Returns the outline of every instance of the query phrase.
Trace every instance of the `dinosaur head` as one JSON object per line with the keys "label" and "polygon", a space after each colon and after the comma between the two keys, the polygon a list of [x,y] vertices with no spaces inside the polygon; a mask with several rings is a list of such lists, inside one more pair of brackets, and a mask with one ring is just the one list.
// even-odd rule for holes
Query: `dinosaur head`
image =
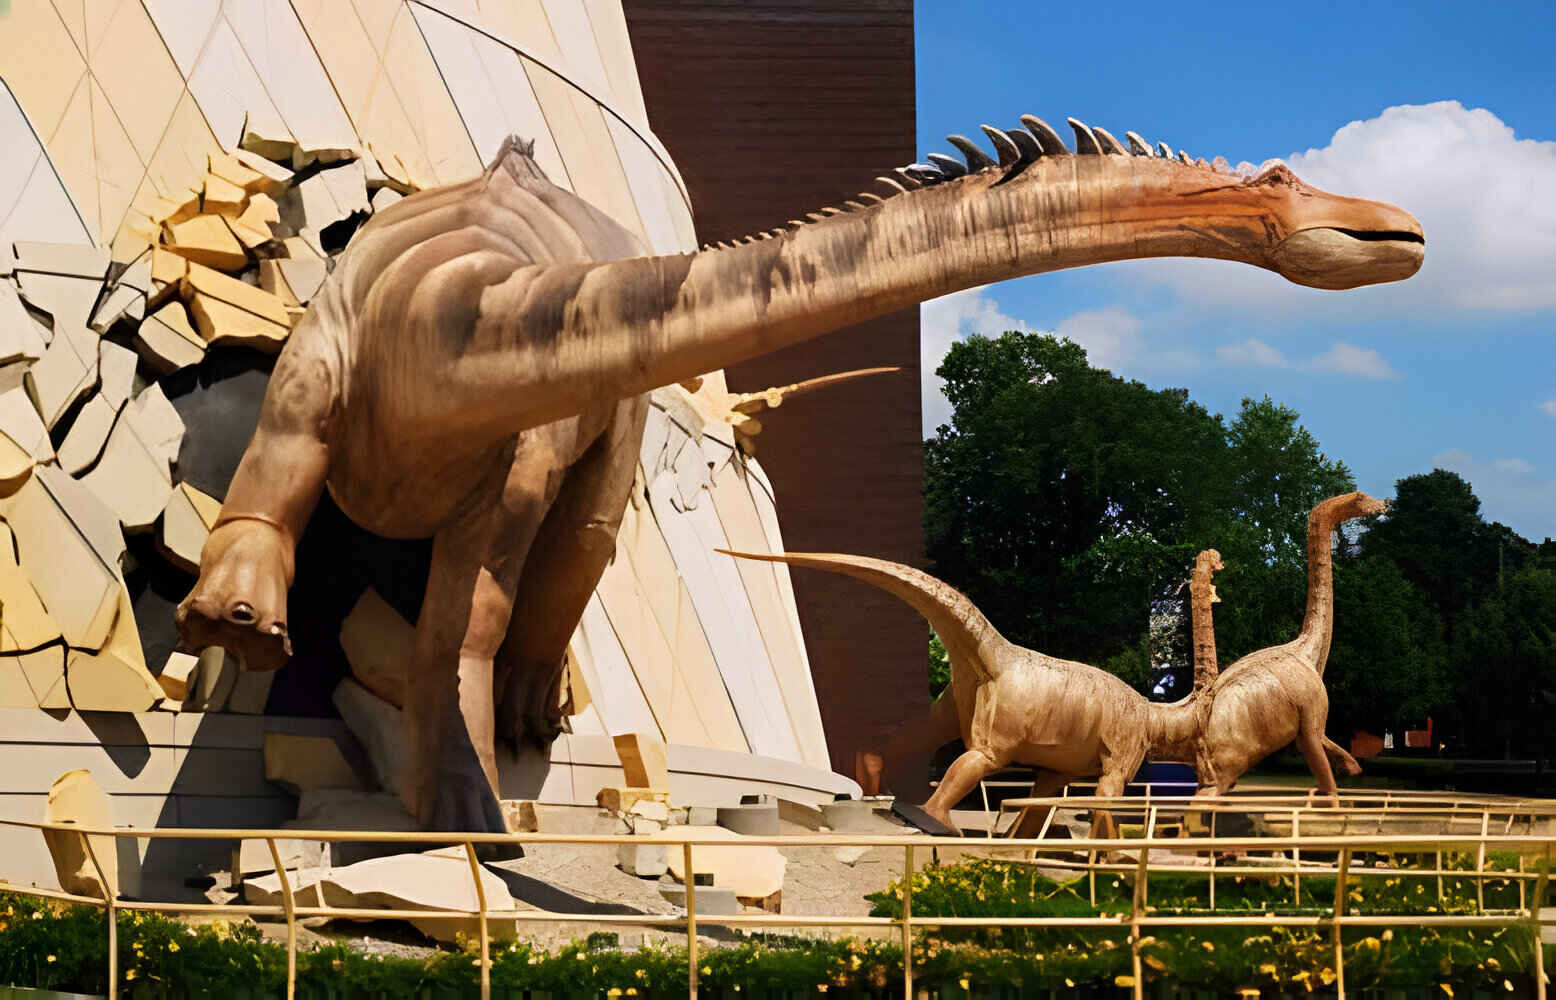
{"label": "dinosaur head", "polygon": [[1223,570],[1225,567],[1218,550],[1208,549],[1199,553],[1196,559],[1192,573],[1194,584],[1208,588],[1209,598],[1210,603],[1220,603],[1221,599],[1216,591],[1211,578],[1215,572]]}
{"label": "dinosaur head", "polygon": [[1387,510],[1387,503],[1359,491],[1333,497],[1320,502],[1313,510],[1311,517],[1316,520],[1333,526],[1356,518],[1383,513]]}
{"label": "dinosaur head", "polygon": [[1294,283],[1324,289],[1343,289],[1405,279],[1418,271],[1424,259],[1424,239],[1419,223],[1408,213],[1390,204],[1329,194],[1305,184],[1284,164],[1275,164],[1244,183],[1249,189],[1262,191],[1281,235],[1269,251],[1270,268]]}
{"label": "dinosaur head", "polygon": [[[898,187],[936,186],[948,181],[972,195],[1004,193],[1009,202],[983,216],[1034,215],[1034,231],[1052,232],[1068,227],[1069,234],[1035,242],[1035,255],[1044,270],[1110,260],[1160,256],[1196,256],[1236,260],[1271,270],[1300,285],[1335,290],[1406,279],[1418,271],[1424,259],[1424,237],[1416,218],[1391,204],[1330,194],[1307,184],[1279,161],[1251,175],[1233,171],[1221,157],[1210,163],[1159,143],[1155,147],[1131,131],[1123,143],[1106,131],[1069,118],[1075,137],[1073,151],[1045,121],[1022,115],[1023,129],[982,128],[994,146],[997,159],[963,136],[947,137],[967,160],[934,153],[883,181]],[[1061,192],[1065,184],[1073,185],[1073,195]]]}

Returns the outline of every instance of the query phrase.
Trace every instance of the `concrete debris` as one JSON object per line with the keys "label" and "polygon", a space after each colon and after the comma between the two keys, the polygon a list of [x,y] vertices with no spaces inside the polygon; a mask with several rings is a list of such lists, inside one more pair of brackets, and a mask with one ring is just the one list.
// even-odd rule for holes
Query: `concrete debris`
{"label": "concrete debris", "polygon": [[415,629],[370,586],[363,593],[342,624],[340,641],[355,680],[365,689],[395,708],[403,706],[408,651],[412,648]]}

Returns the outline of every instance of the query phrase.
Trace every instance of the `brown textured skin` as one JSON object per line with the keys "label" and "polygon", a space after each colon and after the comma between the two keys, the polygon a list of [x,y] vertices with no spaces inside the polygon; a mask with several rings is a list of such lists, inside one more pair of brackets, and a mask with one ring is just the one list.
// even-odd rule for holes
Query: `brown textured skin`
{"label": "brown textured skin", "polygon": [[[220,645],[239,653],[248,669],[276,669],[287,657],[286,608],[295,545],[325,484],[345,512],[365,528],[392,537],[434,537],[434,559],[413,653],[406,709],[413,775],[401,793],[422,823],[447,829],[502,829],[494,798],[495,691],[507,676],[523,676],[522,695],[506,684],[504,719],[517,701],[549,719],[557,662],[606,559],[626,501],[647,391],[959,289],[1019,275],[1143,256],[1201,256],[1244,261],[1323,288],[1406,278],[1419,267],[1423,249],[1415,219],[1392,206],[1323,194],[1278,167],[1250,180],[1156,158],[1058,155],[1035,162],[1013,179],[993,168],[734,248],[649,258],[625,230],[576,197],[549,183],[520,145],[510,141],[481,178],[407,197],[363,227],[298,325],[278,361],[257,426],[202,555],[200,578],[176,614],[185,648]],[[1414,234],[1410,239],[1352,239],[1338,230]]]}
{"label": "brown textured skin", "polygon": [[[1210,774],[1200,771],[1201,794],[1224,794],[1256,763],[1295,740],[1317,782],[1317,793],[1335,798],[1337,789],[1330,761],[1332,757],[1349,774],[1360,773],[1360,767],[1351,755],[1324,735],[1329,699],[1322,678],[1330,647],[1334,614],[1331,547],[1333,531],[1346,521],[1386,510],[1385,503],[1358,491],[1324,500],[1311,510],[1308,523],[1308,594],[1304,622],[1296,640],[1245,655],[1220,674],[1211,689],[1209,713],[1203,727],[1203,744],[1211,764]],[[1208,602],[1196,608],[1195,634],[1210,627]]]}

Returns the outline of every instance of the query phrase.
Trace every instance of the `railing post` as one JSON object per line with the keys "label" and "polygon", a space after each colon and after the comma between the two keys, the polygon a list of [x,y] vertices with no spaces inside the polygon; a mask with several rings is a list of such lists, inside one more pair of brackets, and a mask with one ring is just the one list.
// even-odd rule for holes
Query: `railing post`
{"label": "railing post", "polygon": [[1345,1000],[1346,994],[1344,971],[1342,928],[1339,918],[1344,917],[1347,906],[1347,887],[1348,875],[1351,859],[1351,849],[1345,848],[1340,851],[1333,914],[1335,919],[1332,928],[1332,933],[1337,995],[1338,1000]]}
{"label": "railing post", "polygon": [[476,897],[479,909],[480,964],[480,983],[482,1000],[490,1000],[491,995],[490,972],[490,942],[488,918],[488,908],[474,844],[467,841],[464,845],[475,888]]}
{"label": "railing post", "polygon": [[1134,1000],[1143,1000],[1143,966],[1140,950],[1140,922],[1148,895],[1148,871],[1149,844],[1154,834],[1156,807],[1149,807],[1147,814],[1144,842],[1140,848],[1131,909],[1130,932],[1130,942],[1132,966],[1133,994]]}
{"label": "railing post", "polygon": [[686,897],[688,948],[688,995],[691,1000],[696,1000],[698,993],[698,952],[695,895],[695,887],[696,877],[693,865],[692,844],[688,841],[683,843],[683,870],[685,879]]}
{"label": "railing post", "polygon": [[1291,820],[1293,843],[1292,853],[1294,872],[1294,907],[1301,908],[1301,884],[1300,877],[1301,855],[1299,844],[1300,832],[1300,816],[1298,810],[1295,806],[1292,810]]}
{"label": "railing post", "polygon": [[287,943],[287,1000],[295,1000],[296,974],[296,950],[297,944],[295,907],[293,891],[273,837],[265,837],[266,843],[272,858],[281,888],[288,932]]}
{"label": "railing post", "polygon": [[[118,994],[117,979],[117,907],[116,903],[117,887],[110,883],[97,857],[89,836],[81,833],[82,843],[103,888],[108,926],[108,1000],[116,1000]],[[117,840],[114,847],[117,851]]]}
{"label": "railing post", "polygon": [[1546,902],[1551,872],[1552,856],[1551,841],[1547,841],[1544,857],[1544,865],[1537,882],[1532,906],[1529,912],[1532,924],[1534,975],[1537,1000],[1546,1000],[1547,996],[1544,948],[1540,913]]}
{"label": "railing post", "polygon": [[906,844],[905,849],[903,892],[902,940],[904,980],[904,1000],[913,1000],[912,935],[912,892],[914,873],[914,849],[912,844]]}
{"label": "railing post", "polygon": [[1482,821],[1480,835],[1481,839],[1477,849],[1476,876],[1477,912],[1484,913],[1484,868],[1486,860],[1487,848],[1486,838],[1488,835],[1490,814],[1488,809],[1482,812]]}
{"label": "railing post", "polygon": [[[1209,867],[1209,910],[1214,911],[1216,907],[1216,874],[1217,852],[1213,845],[1210,850]],[[1213,844],[1217,835],[1216,828],[1218,809],[1211,809],[1209,821],[1209,835]]]}

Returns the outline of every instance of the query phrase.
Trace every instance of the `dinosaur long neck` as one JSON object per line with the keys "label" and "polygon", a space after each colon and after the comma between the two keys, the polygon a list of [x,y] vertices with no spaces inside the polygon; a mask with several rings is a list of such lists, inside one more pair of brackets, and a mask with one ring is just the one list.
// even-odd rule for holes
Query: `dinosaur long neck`
{"label": "dinosaur long neck", "polygon": [[479,348],[490,344],[505,353],[504,371],[526,372],[526,386],[503,382],[504,421],[527,426],[574,412],[581,400],[627,396],[732,364],[951,292],[1012,277],[1119,260],[1165,255],[1215,257],[1268,266],[1270,190],[1206,168],[1154,158],[1118,156],[1055,156],[1038,161],[1005,184],[993,170],[913,191],[741,245],[691,254],[550,267],[520,272],[486,291],[481,304],[482,324],[465,353],[470,365],[488,364]]}
{"label": "dinosaur long neck", "polygon": [[1206,696],[1218,675],[1218,664],[1213,619],[1213,602],[1214,594],[1208,570],[1203,572],[1197,567],[1190,584],[1191,602],[1191,624],[1193,655],[1193,697]]}
{"label": "dinosaur long neck", "polygon": [[1310,512],[1307,535],[1307,602],[1303,623],[1296,642],[1299,656],[1322,675],[1330,649],[1334,619],[1332,535],[1339,522],[1323,503]]}

